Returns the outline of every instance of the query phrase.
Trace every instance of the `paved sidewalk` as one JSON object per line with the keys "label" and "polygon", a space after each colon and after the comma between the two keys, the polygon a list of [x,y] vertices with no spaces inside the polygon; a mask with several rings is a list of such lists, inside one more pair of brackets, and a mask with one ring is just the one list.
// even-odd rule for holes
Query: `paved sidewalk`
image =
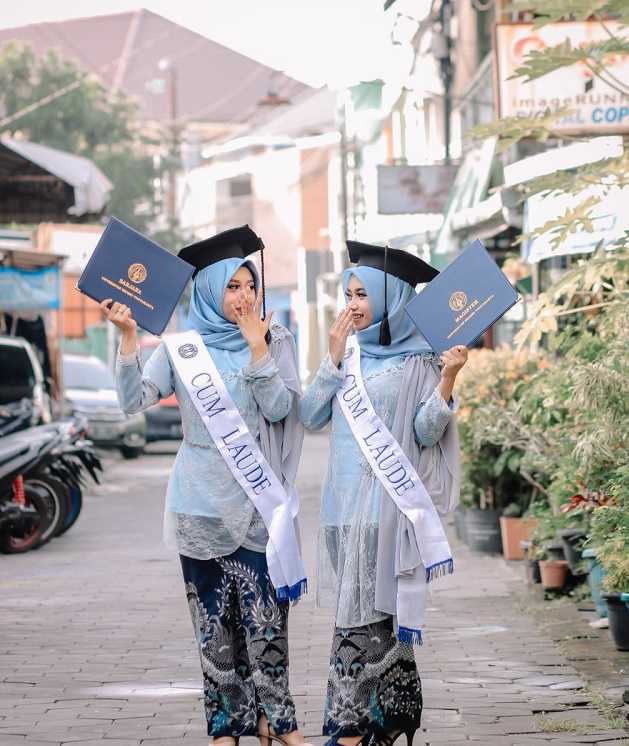
{"label": "paved sidewalk", "polygon": [[[111,462],[104,485],[92,491],[79,522],[67,535],[28,555],[0,558],[0,746],[73,743],[83,746],[205,746],[207,742],[200,698],[200,671],[178,565],[161,545],[161,516],[164,489],[174,454],[160,446],[136,462]],[[465,547],[456,547],[457,574],[438,582],[431,596],[425,645],[416,652],[424,688],[425,712],[423,730],[415,736],[415,745],[501,744],[629,744],[626,732],[612,729],[590,704],[579,676],[555,644],[521,610],[517,596],[521,583],[515,572],[500,560],[472,555]],[[314,608],[314,593],[290,613],[291,681],[304,731],[310,740],[319,741],[331,632],[330,613]],[[319,488],[325,470],[327,438],[322,435],[308,437],[301,470],[302,522],[307,566],[313,576]]]}

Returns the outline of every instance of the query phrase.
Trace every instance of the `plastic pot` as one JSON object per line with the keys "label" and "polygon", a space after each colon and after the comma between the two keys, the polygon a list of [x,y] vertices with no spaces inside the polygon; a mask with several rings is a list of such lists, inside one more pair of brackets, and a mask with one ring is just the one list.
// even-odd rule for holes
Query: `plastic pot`
{"label": "plastic pot", "polygon": [[541,581],[544,588],[550,590],[559,590],[564,587],[568,571],[568,564],[566,560],[550,560],[540,560],[539,564],[541,576]]}
{"label": "plastic pot", "polygon": [[575,575],[580,574],[579,566],[581,559],[581,546],[587,535],[582,529],[564,529],[559,532],[560,539],[563,546],[565,558],[569,565],[571,572]]}
{"label": "plastic pot", "polygon": [[602,595],[607,604],[610,633],[618,651],[629,651],[629,609],[626,603],[622,598],[628,594],[612,593],[603,593]]}
{"label": "plastic pot", "polygon": [[559,542],[546,544],[545,548],[548,560],[565,560],[565,556],[563,544]]}
{"label": "plastic pot", "polygon": [[587,548],[582,553],[582,557],[585,559],[588,566],[588,583],[590,587],[591,595],[594,602],[598,616],[605,619],[608,615],[607,606],[602,596],[602,585],[605,574],[604,569],[597,559],[596,550],[592,548]]}
{"label": "plastic pot", "polygon": [[494,510],[483,510],[475,508],[470,508],[465,513],[465,532],[470,549],[481,552],[498,554],[502,552],[502,545],[498,511]]}
{"label": "plastic pot", "polygon": [[458,539],[466,543],[465,519],[465,515],[466,509],[459,505],[454,512],[454,521],[455,533]]}

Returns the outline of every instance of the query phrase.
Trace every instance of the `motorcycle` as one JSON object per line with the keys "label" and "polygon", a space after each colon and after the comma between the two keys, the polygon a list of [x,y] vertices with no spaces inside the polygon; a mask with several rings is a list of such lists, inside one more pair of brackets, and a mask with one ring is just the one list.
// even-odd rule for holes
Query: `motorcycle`
{"label": "motorcycle", "polygon": [[18,401],[0,405],[0,437],[28,428],[31,424],[33,413],[33,405],[31,400],[26,397]]}
{"label": "motorcycle", "polygon": [[92,448],[92,444],[85,439],[86,421],[78,419],[33,427],[0,438],[0,551],[7,553],[21,553],[41,546],[54,537],[66,532],[77,520],[82,504],[82,492],[86,471],[97,482],[102,467]]}

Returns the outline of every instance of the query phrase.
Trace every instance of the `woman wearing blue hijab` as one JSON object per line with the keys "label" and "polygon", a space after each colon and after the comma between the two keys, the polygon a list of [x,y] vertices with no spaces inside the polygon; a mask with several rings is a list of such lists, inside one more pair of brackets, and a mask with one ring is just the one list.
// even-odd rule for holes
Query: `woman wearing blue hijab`
{"label": "woman wearing blue hijab", "polygon": [[[219,746],[233,746],[241,736],[259,736],[264,745],[274,739],[291,746],[305,743],[297,728],[294,703],[288,688],[288,651],[287,634],[288,600],[280,599],[270,580],[265,552],[269,536],[264,521],[220,454],[194,404],[164,341],[143,367],[138,353],[136,325],[127,306],[104,300],[102,306],[107,318],[123,331],[117,370],[118,395],[122,408],[129,413],[140,412],[175,392],[181,411],[184,436],[169,479],[164,520],[165,543],[178,551],[202,666],[207,732]],[[179,255],[196,267],[187,324],[200,335],[241,417],[282,485],[291,495],[303,437],[296,410],[300,393],[294,341],[290,332],[278,324],[271,324],[271,314],[261,319],[262,300],[259,276],[249,255],[263,248],[262,240],[246,225],[182,249]]]}
{"label": "woman wearing blue hijab", "polygon": [[[376,414],[396,440],[423,483],[433,505],[444,512],[453,507],[458,495],[458,444],[456,427],[451,421],[454,409],[451,397],[454,379],[468,356],[464,347],[447,351],[439,361],[405,313],[405,307],[415,294],[415,285],[431,280],[438,271],[406,252],[348,241],[350,261],[358,264],[343,273],[343,288],[347,304],[331,328],[329,352],[300,403],[300,417],[307,429],[318,430],[331,421],[330,461],[322,493],[318,559],[318,603],[336,609],[323,730],[330,746],[364,744],[389,746],[403,733],[410,742],[421,721],[422,704],[421,683],[415,663],[412,644],[421,642],[424,576],[417,550],[404,544],[406,533],[404,518],[374,472],[345,413],[339,400],[349,379],[356,380],[348,368],[345,345],[351,332],[360,349],[359,366],[366,394]],[[402,607],[399,592],[403,574],[408,582]],[[450,557],[440,572],[453,565]]]}

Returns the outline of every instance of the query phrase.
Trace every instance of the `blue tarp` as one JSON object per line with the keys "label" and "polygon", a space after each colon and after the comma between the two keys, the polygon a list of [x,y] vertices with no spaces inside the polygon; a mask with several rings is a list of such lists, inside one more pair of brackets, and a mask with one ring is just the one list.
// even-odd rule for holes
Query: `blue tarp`
{"label": "blue tarp", "polygon": [[59,309],[60,305],[61,285],[61,273],[59,267],[54,266],[32,270],[9,267],[0,267],[0,311],[15,311],[50,310]]}

